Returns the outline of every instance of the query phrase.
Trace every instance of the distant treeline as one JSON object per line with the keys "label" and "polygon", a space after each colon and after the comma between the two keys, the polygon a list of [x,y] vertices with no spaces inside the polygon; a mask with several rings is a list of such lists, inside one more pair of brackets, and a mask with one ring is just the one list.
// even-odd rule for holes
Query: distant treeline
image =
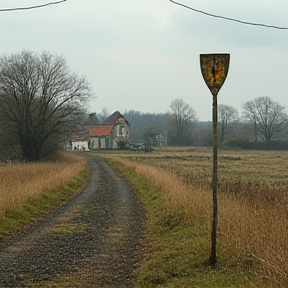
{"label": "distant treeline", "polygon": [[[146,113],[142,113],[138,111],[130,110],[123,113],[124,117],[128,120],[131,125],[130,140],[133,143],[142,143],[146,141],[147,137],[147,131],[156,131],[156,134],[160,134],[166,138],[168,146],[188,146],[211,147],[213,143],[212,122],[210,121],[195,121],[185,136],[178,140],[171,131],[171,127],[169,125],[169,114]],[[274,139],[268,142],[259,135],[254,129],[254,127],[251,122],[237,120],[227,124],[226,122],[224,127],[220,121],[218,124],[218,135],[219,147],[230,149],[273,150],[288,150],[288,124],[283,125],[282,132]]]}

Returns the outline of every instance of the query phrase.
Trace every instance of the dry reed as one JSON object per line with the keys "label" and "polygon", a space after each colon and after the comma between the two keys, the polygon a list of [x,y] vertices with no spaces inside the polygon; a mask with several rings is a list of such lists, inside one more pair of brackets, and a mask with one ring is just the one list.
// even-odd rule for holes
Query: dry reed
{"label": "dry reed", "polygon": [[18,208],[20,206],[29,198],[34,198],[49,190],[57,188],[77,176],[84,168],[86,164],[86,160],[73,154],[66,153],[59,157],[57,161],[52,161],[32,163],[9,163],[4,166],[0,166],[0,184],[1,182],[0,191],[1,189],[0,198],[0,217],[4,215],[7,210]]}

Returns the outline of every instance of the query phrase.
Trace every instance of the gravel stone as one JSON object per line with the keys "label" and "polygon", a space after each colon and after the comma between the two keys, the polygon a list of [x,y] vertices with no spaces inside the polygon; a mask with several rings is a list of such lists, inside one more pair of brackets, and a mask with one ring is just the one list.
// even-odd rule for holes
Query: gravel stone
{"label": "gravel stone", "polygon": [[89,156],[88,159],[91,171],[91,177],[85,189],[79,194],[71,198],[61,206],[51,211],[41,219],[32,223],[27,227],[11,237],[0,241],[0,287],[58,287],[60,279],[65,279],[65,287],[137,287],[137,270],[142,257],[143,239],[144,211],[136,194],[126,181],[120,177],[98,157]]}

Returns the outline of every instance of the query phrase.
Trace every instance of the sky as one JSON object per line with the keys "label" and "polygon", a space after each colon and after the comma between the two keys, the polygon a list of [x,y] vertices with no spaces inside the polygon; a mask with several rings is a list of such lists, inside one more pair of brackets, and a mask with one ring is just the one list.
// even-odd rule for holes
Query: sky
{"label": "sky", "polygon": [[[207,16],[175,4],[168,0],[68,0],[63,3],[30,10],[7,12],[0,12],[0,57],[25,50],[41,53],[45,51],[65,57],[72,72],[84,75],[91,84],[91,89],[95,96],[90,103],[90,112],[100,113],[104,107],[112,113],[118,110],[123,114],[127,111],[132,110],[148,113],[165,113],[169,111],[171,102],[176,99],[181,99],[195,109],[198,121],[212,121],[212,96],[201,75],[199,55],[209,53],[230,53],[230,65],[227,78],[218,95],[218,103],[235,107],[241,116],[243,104],[258,97],[266,96],[288,108],[288,29],[284,30],[248,25]],[[288,0],[282,0],[176,0],[184,5],[213,14],[255,23],[260,23],[288,28]],[[0,0],[0,9],[32,6],[53,2],[53,0]]]}

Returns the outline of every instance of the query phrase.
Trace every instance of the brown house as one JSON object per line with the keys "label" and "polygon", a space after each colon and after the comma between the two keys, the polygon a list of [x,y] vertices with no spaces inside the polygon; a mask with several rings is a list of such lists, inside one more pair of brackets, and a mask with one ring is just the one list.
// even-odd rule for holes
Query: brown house
{"label": "brown house", "polygon": [[91,127],[89,127],[89,149],[122,149],[126,148],[129,142],[130,130],[130,124],[123,116],[119,111],[116,111],[103,121],[104,124]]}

